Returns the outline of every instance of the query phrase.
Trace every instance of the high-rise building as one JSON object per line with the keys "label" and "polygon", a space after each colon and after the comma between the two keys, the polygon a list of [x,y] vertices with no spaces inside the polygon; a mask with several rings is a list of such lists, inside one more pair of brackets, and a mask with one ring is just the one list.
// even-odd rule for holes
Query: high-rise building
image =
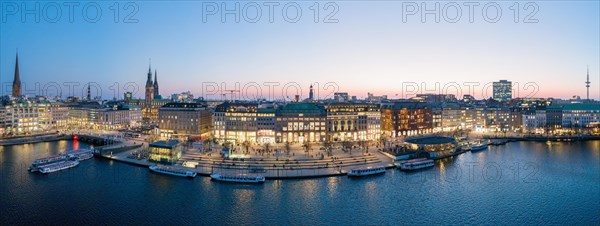
{"label": "high-rise building", "polygon": [[19,68],[18,56],[18,52],[16,55],[15,71],[14,74],[14,78],[12,88],[12,95],[13,97],[17,97],[22,96],[21,84]]}
{"label": "high-rise building", "polygon": [[510,101],[512,98],[512,82],[505,80],[501,80],[497,82],[493,82],[493,99],[500,102]]}

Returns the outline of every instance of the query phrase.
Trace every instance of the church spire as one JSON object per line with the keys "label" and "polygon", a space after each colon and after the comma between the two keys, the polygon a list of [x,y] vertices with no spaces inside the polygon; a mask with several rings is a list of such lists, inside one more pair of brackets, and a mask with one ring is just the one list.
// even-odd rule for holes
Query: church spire
{"label": "church spire", "polygon": [[153,86],[152,78],[151,65],[151,58],[149,61],[149,68],[147,76],[146,88],[147,87]]}
{"label": "church spire", "polygon": [[12,95],[13,97],[17,97],[22,95],[21,88],[21,84],[19,67],[18,56],[18,51],[17,49],[16,57],[15,70],[12,91]]}
{"label": "church spire", "polygon": [[159,87],[157,79],[157,72],[155,68],[154,79],[154,96],[156,99],[159,95]]}

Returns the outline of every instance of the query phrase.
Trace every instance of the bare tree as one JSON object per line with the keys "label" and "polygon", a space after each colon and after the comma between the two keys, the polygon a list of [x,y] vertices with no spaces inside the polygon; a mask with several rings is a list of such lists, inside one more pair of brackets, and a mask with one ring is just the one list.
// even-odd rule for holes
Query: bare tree
{"label": "bare tree", "polygon": [[307,141],[305,141],[302,146],[303,146],[305,150],[305,154],[306,152],[308,156],[310,154],[311,144],[311,143]]}
{"label": "bare tree", "polygon": [[246,151],[247,152],[248,152],[250,147],[251,147],[251,145],[250,141],[247,140],[243,142],[242,145]]}
{"label": "bare tree", "polygon": [[285,144],[286,153],[289,158],[290,155],[291,147],[291,143],[288,141],[286,141]]}

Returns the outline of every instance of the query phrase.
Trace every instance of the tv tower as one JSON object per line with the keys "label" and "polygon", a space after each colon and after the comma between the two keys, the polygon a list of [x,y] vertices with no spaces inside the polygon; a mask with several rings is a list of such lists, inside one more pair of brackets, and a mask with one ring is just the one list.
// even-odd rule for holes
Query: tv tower
{"label": "tv tower", "polygon": [[586,83],[587,94],[587,98],[588,102],[590,100],[589,97],[589,93],[590,83],[591,83],[589,79],[589,66],[588,64],[587,71],[587,79],[585,83]]}

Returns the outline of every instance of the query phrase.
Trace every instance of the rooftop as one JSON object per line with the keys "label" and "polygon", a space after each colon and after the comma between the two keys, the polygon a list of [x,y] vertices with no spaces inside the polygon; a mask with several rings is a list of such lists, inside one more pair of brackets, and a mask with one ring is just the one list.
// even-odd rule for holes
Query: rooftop
{"label": "rooftop", "polygon": [[451,143],[455,141],[455,139],[449,137],[439,136],[430,136],[426,137],[421,137],[409,138],[405,139],[406,142],[416,144],[442,144]]}
{"label": "rooftop", "polygon": [[150,144],[149,145],[150,147],[154,147],[165,148],[171,149],[178,145],[180,142],[177,140],[170,140],[166,141],[162,140],[161,141],[157,141]]}

